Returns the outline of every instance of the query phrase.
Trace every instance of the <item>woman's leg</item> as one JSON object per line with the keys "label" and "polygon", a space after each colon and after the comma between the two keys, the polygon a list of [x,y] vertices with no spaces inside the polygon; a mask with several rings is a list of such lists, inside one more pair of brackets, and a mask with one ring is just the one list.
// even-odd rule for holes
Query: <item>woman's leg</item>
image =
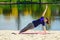
{"label": "woman's leg", "polygon": [[34,27],[33,23],[29,23],[26,27],[21,30],[19,34],[26,31],[30,29],[33,29]]}

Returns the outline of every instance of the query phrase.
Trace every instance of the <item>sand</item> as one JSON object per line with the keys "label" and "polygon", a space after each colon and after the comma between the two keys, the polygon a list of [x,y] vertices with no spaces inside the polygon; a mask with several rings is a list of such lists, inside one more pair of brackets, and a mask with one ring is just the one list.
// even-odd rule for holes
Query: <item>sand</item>
{"label": "sand", "polygon": [[[50,34],[43,34],[45,35],[41,34],[19,34],[18,35],[19,31],[13,30],[0,30],[0,40],[60,40],[60,31],[46,31]],[[29,31],[30,32],[38,32],[36,31],[31,31],[33,30]],[[16,33],[17,34],[12,34],[12,33]],[[27,32],[28,32],[28,31],[27,30]]]}

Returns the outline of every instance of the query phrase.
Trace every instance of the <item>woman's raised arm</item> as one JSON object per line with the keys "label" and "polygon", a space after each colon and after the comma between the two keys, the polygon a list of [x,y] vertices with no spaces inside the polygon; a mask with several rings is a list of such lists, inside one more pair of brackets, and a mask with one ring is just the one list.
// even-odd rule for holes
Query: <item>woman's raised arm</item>
{"label": "woman's raised arm", "polygon": [[46,8],[43,13],[42,15],[43,17],[46,13],[48,7],[46,3]]}

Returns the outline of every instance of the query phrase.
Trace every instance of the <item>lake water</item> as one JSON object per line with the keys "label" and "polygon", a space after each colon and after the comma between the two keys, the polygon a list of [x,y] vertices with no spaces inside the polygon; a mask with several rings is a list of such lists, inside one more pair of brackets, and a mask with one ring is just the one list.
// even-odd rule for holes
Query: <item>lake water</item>
{"label": "lake water", "polygon": [[[53,16],[53,19],[51,19],[51,24],[52,25],[48,26],[48,30],[60,30],[60,17],[58,16]],[[35,20],[37,19],[33,19],[30,15],[26,16],[22,16],[21,14],[21,21],[20,19],[21,23],[21,26],[20,24],[21,29],[28,25],[28,24],[34,20]],[[36,30],[42,30],[42,25],[40,25],[35,28],[33,29]]]}
{"label": "lake water", "polygon": [[[36,20],[41,17],[42,14],[41,14],[45,8],[43,4],[43,7],[40,6],[42,5],[37,4],[33,4],[29,5],[31,4],[27,4],[25,5],[21,4],[21,5],[16,6],[18,5],[7,5],[8,9],[6,9],[6,4],[4,7],[0,8],[0,30],[18,30],[18,27],[20,31],[22,29],[25,27],[34,20]],[[59,10],[60,12],[60,6],[59,8],[60,5],[48,5],[50,6],[47,11],[46,16],[49,16],[51,23],[51,25],[46,27],[48,31],[49,30],[60,30],[60,18],[59,14],[60,16]],[[42,30],[42,25],[40,25],[35,28],[32,30]],[[19,21],[18,20],[18,13],[19,13]],[[19,23],[19,26],[18,25],[18,21]],[[2,5],[1,4],[1,6],[2,6]],[[41,8],[40,9],[40,7],[41,7]],[[18,10],[18,8],[19,8],[19,9]],[[10,14],[11,14],[11,15],[10,16]],[[19,12],[18,12],[18,11],[19,11]]]}
{"label": "lake water", "polygon": [[[0,30],[17,30],[18,26],[16,19],[17,18],[15,18],[11,16],[9,20],[8,20],[2,15],[0,15]],[[35,19],[30,15],[26,16],[22,16],[24,15],[20,14],[20,24],[19,28],[20,30],[26,26],[34,20],[37,20]],[[60,17],[58,16],[53,16],[53,18],[51,20],[51,26],[50,24],[49,30],[60,30]],[[38,26],[32,30],[42,30],[42,25],[40,25]]]}
{"label": "lake water", "polygon": [[0,30],[17,30],[17,26],[16,19],[13,17],[12,17],[8,20],[4,17],[6,16],[0,15]]}

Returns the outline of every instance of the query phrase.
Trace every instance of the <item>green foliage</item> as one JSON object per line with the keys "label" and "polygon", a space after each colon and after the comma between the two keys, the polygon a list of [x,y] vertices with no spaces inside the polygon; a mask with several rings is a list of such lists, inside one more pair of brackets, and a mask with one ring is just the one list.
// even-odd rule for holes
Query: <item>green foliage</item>
{"label": "green foliage", "polygon": [[0,2],[10,2],[10,0],[0,0]]}
{"label": "green foliage", "polygon": [[[45,9],[45,4],[41,5],[43,4],[19,4],[17,5],[11,5],[11,7],[17,7],[19,9],[17,10],[24,11],[26,9],[30,10],[31,8],[32,11],[33,16],[34,14],[39,17],[41,16],[39,15],[43,15],[42,14]],[[31,1],[33,2],[55,2],[60,0],[33,0]],[[32,0],[28,0],[0,0],[0,2],[5,2],[3,1],[7,2],[11,2],[9,1],[16,2],[19,1],[17,2],[22,1],[20,2],[26,1],[30,1]],[[57,7],[57,5],[50,5],[48,10],[51,11],[52,9],[52,11],[56,9]],[[0,5],[0,8],[7,9],[11,8],[10,7],[10,5]],[[51,10],[50,8],[51,6]],[[59,8],[59,10],[60,10],[60,9]],[[47,11],[47,13],[48,13],[48,12]]]}
{"label": "green foliage", "polygon": [[32,2],[39,2],[39,0],[32,0]]}

